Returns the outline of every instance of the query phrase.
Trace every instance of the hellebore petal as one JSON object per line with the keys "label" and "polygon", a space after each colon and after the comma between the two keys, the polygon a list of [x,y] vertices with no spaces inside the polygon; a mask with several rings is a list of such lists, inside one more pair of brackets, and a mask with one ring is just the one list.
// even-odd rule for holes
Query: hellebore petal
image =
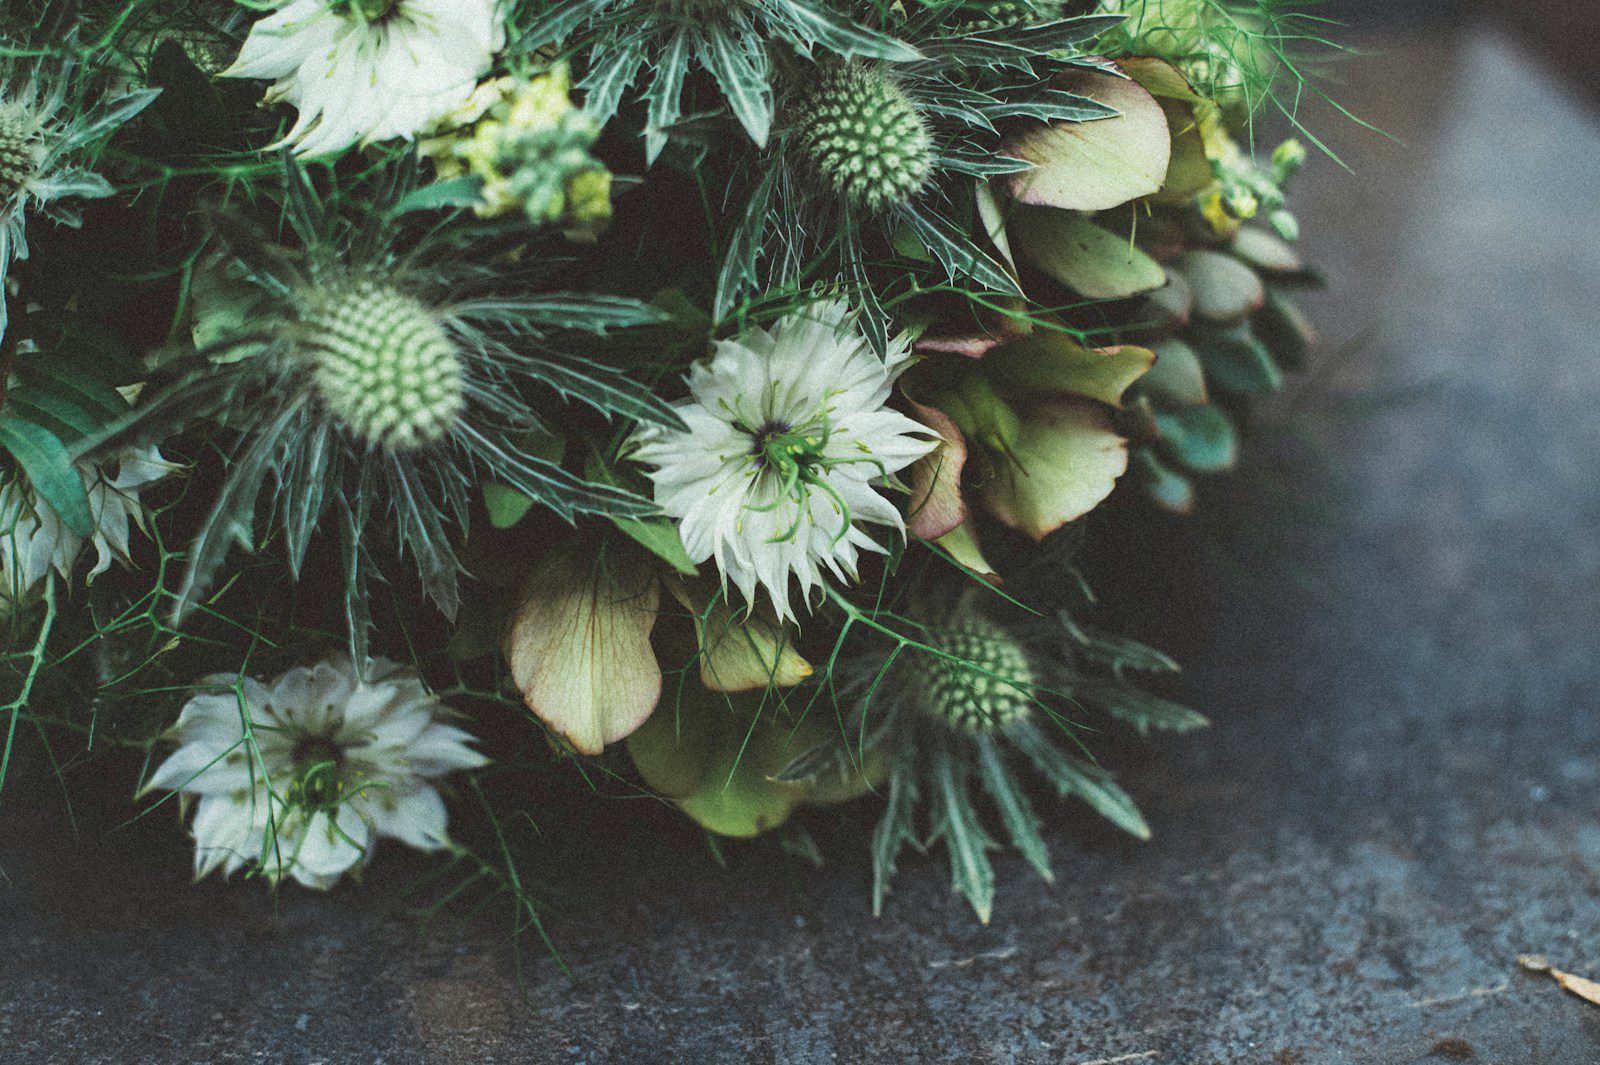
{"label": "hellebore petal", "polygon": [[910,470],[911,502],[908,510],[907,525],[910,532],[925,539],[937,540],[966,521],[967,513],[960,491],[960,479],[967,457],[967,442],[952,418],[936,407],[926,406],[906,397],[913,418],[938,434],[939,443],[934,450],[913,464]]}
{"label": "hellebore petal", "polygon": [[1041,327],[1026,337],[1012,341],[996,349],[985,359],[984,370],[997,383],[1034,394],[1087,397],[1120,408],[1123,394],[1131,384],[1147,372],[1156,361],[1155,352],[1130,344],[1095,349],[1085,347],[1065,332]]}
{"label": "hellebore petal", "polygon": [[1106,498],[1128,466],[1127,441],[1113,430],[1108,412],[1093,403],[1046,399],[1023,410],[1020,429],[1008,461],[996,461],[996,476],[982,488],[989,510],[1002,522],[1038,540],[1089,511]]}
{"label": "hellebore petal", "polygon": [[663,707],[626,738],[625,745],[636,768],[648,786],[670,799],[680,800],[691,795],[707,781],[717,754],[721,731],[715,718],[708,714],[695,695],[685,690],[684,697]]}
{"label": "hellebore petal", "polygon": [[1078,211],[1101,211],[1159,191],[1166,176],[1172,149],[1167,118],[1154,96],[1136,81],[1100,72],[1082,72],[1064,88],[1117,109],[1118,116],[1084,122],[1059,122],[1031,126],[1002,144],[1001,154],[1033,162],[1034,167],[1003,178],[1012,196],[1022,203]]}
{"label": "hellebore petal", "polygon": [[1119,68],[1158,99],[1179,101],[1191,104],[1209,104],[1205,97],[1195,92],[1187,78],[1168,61],[1153,56],[1136,56],[1118,60]]}
{"label": "hellebore petal", "polygon": [[793,687],[811,675],[814,667],[795,649],[795,636],[792,627],[775,622],[754,611],[743,613],[733,611],[722,596],[717,596],[708,607],[697,608],[685,600],[685,605],[693,612],[696,635],[700,651],[700,678],[706,689],[727,693],[778,687]]}
{"label": "hellebore petal", "polygon": [[1183,74],[1165,60],[1151,57],[1129,57],[1118,62],[1126,73],[1159,100],[1167,121],[1172,145],[1170,159],[1160,191],[1151,197],[1156,203],[1181,204],[1212,185],[1215,180],[1196,116],[1196,108],[1211,108],[1216,106],[1195,92]]}
{"label": "hellebore petal", "polygon": [[529,709],[582,753],[593,754],[634,732],[651,714],[661,693],[662,675],[650,642],[659,603],[659,583],[647,570],[617,562],[604,564],[563,552],[535,572],[504,636],[503,652]]}
{"label": "hellebore petal", "polygon": [[1091,299],[1118,299],[1160,288],[1168,280],[1160,263],[1126,239],[1101,227],[1076,212],[1039,208],[1017,207],[1009,231],[1020,254],[1059,283]]}
{"label": "hellebore petal", "polygon": [[937,545],[959,564],[976,575],[994,584],[1001,583],[1002,579],[983,554],[972,522],[965,522],[937,540]]}
{"label": "hellebore petal", "polygon": [[804,724],[799,729],[767,710],[753,723],[742,713],[737,713],[719,697],[687,694],[674,706],[665,708],[628,739],[627,746],[645,782],[676,801],[682,811],[710,832],[733,837],[751,837],[780,826],[807,795],[810,785],[772,780],[796,756],[818,743],[820,725]]}
{"label": "hellebore petal", "polygon": [[993,187],[988,181],[978,181],[975,187],[975,198],[978,217],[986,233],[1002,255],[1004,262],[1015,275],[1017,268],[1006,232],[1005,213],[1000,204]]}

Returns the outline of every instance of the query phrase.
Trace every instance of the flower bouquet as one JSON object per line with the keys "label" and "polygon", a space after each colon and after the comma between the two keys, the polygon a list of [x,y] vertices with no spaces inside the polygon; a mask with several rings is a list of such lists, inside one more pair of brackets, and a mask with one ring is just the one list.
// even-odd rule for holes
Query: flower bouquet
{"label": "flower bouquet", "polygon": [[1159,651],[1100,628],[1080,565],[1097,551],[1106,508],[1133,522],[1195,506],[1197,485],[1233,467],[1253,407],[1299,365],[1313,336],[1293,297],[1319,279],[1301,260],[1284,193],[1307,156],[1298,139],[1252,153],[1253,120],[1292,114],[1308,20],[1266,0],[73,0],[0,11],[0,633],[0,776],[42,766],[74,791],[108,781],[124,817],[164,814],[193,834],[195,869],[328,889],[398,843],[435,852],[469,884],[508,892],[538,922],[517,865],[519,820],[556,835],[551,796],[652,795],[716,839],[771,834],[820,861],[805,809],[855,803],[879,909],[907,849],[946,851],[955,887],[987,921],[997,888],[988,852],[1006,842],[1051,879],[1041,817],[1099,815],[1143,840],[1152,830],[1094,748],[1107,730],[1193,730],[1206,720],[1140,686],[1175,665]]}

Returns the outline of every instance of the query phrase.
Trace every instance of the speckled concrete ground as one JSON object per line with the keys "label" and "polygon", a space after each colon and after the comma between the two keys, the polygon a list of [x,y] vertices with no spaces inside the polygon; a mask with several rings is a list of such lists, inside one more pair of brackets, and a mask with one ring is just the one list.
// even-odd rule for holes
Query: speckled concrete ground
{"label": "speckled concrete ground", "polygon": [[[0,1059],[35,1062],[729,1062],[1392,1063],[1469,1061],[1521,1065],[1600,1063],[1600,1011],[1517,969],[1516,955],[1539,951],[1566,968],[1600,977],[1600,625],[1600,127],[1504,40],[1474,31],[1461,38],[1378,42],[1392,57],[1352,65],[1342,98],[1408,143],[1407,148],[1341,128],[1332,137],[1356,176],[1323,164],[1305,188],[1307,242],[1339,282],[1318,307],[1332,367],[1304,404],[1310,442],[1267,446],[1209,519],[1167,530],[1168,549],[1105,579],[1163,605],[1134,623],[1194,666],[1180,694],[1216,718],[1209,733],[1126,753],[1126,781],[1156,826],[1156,842],[1139,846],[1090,823],[1054,830],[1059,883],[1047,888],[1006,856],[995,923],[976,927],[936,861],[908,863],[885,918],[868,915],[863,864],[845,858],[818,872],[739,851],[721,872],[662,816],[594,842],[615,849],[556,932],[579,977],[572,984],[544,957],[529,961],[527,1001],[519,998],[500,926],[482,921],[420,933],[393,903],[410,867],[391,854],[368,882],[324,897],[287,892],[276,907],[247,886],[186,886],[170,823],[92,843],[0,820]],[[1270,518],[1285,484],[1320,506],[1298,529]],[[1408,402],[1329,409],[1341,388]]]}

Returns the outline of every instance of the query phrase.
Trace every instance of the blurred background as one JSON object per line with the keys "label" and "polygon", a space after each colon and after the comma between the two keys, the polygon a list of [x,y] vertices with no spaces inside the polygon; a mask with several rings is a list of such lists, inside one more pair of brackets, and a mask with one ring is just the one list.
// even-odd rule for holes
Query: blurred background
{"label": "blurred background", "polygon": [[1059,882],[1039,883],[1014,853],[996,859],[1003,887],[987,928],[949,891],[943,858],[906,862],[884,918],[872,918],[857,826],[818,826],[831,863],[819,870],[768,845],[728,849],[723,869],[671,813],[638,802],[585,828],[559,857],[574,873],[547,886],[553,937],[573,966],[571,976],[535,944],[516,957],[501,913],[453,915],[421,929],[406,885],[427,867],[390,853],[365,882],[326,896],[187,882],[187,847],[169,819],[150,818],[106,839],[78,838],[57,797],[7,791],[0,849],[0,1056],[23,1061],[747,1062],[1378,1063],[1477,1062],[1564,1065],[1600,1062],[1600,1010],[1517,965],[1524,953],[1600,979],[1600,69],[1594,1],[1340,0],[1317,7],[1355,51],[1323,69],[1327,92],[1380,135],[1309,99],[1302,118],[1343,160],[1315,159],[1296,192],[1306,251],[1333,283],[1310,308],[1324,336],[1319,362],[1254,441],[1246,470],[1204,497],[1196,518],[1128,529],[1125,552],[1094,577],[1119,623],[1192,666],[1171,692],[1214,718],[1210,731],[1110,753],[1157,833],[1143,846],[1088,818],[1059,817],[1051,833]]}

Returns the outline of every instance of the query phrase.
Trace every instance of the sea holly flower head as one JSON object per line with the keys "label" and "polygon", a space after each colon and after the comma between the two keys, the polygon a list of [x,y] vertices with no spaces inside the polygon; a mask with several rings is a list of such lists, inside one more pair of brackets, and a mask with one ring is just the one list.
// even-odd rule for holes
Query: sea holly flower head
{"label": "sea holly flower head", "polygon": [[[36,211],[57,224],[77,227],[83,221],[74,201],[105,198],[115,191],[109,180],[77,164],[80,152],[134,117],[156,98],[157,90],[113,91],[96,101],[85,100],[75,87],[80,84],[75,64],[43,57],[33,60],[0,60],[0,286],[4,283],[11,262],[28,258],[27,219]],[[0,298],[0,337],[6,329],[6,302]],[[12,44],[0,35],[0,44]]]}
{"label": "sea holly flower head", "polygon": [[874,214],[889,206],[903,204],[921,191],[932,175],[935,159],[930,129],[909,96],[883,64],[836,63],[820,71],[797,107],[796,143],[814,177],[852,206]]}
{"label": "sea holly flower head", "polygon": [[303,157],[336,153],[354,144],[413,137],[467,100],[505,42],[504,13],[498,0],[292,0],[254,25],[236,62],[224,74],[229,77],[273,79],[265,103],[287,102],[298,108],[298,119],[283,140]]}
{"label": "sea holly flower head", "polygon": [[994,623],[975,613],[931,637],[931,645],[952,657],[922,655],[916,659],[922,696],[919,703],[929,713],[952,726],[972,732],[986,731],[1005,725],[1029,713],[1035,679],[1028,657],[1018,641]]}
{"label": "sea holly flower head", "polygon": [[903,532],[902,514],[878,491],[895,473],[933,448],[924,427],[885,406],[896,378],[910,363],[909,339],[894,339],[886,360],[875,355],[844,301],[824,301],[784,318],[770,331],[758,328],[719,344],[710,362],[696,366],[689,377],[691,396],[675,406],[687,428],[648,427],[638,435],[635,458],[652,466],[656,503],[680,524],[680,534],[694,563],[714,559],[721,574],[753,605],[758,584],[765,588],[781,620],[792,618],[789,595],[791,577],[798,581],[803,599],[823,589],[825,570],[839,581],[854,581],[860,551],[883,552],[862,526],[881,523]]}
{"label": "sea holly flower head", "polygon": [[[195,539],[172,613],[182,619],[209,588],[233,545],[267,540],[219,533],[228,528],[254,530],[259,516],[281,533],[290,569],[298,577],[316,537],[337,536],[354,561],[344,576],[353,660],[363,660],[370,621],[366,590],[379,572],[368,531],[390,521],[399,553],[415,563],[425,594],[451,617],[460,604],[458,536],[465,534],[473,484],[490,479],[569,520],[579,512],[635,517],[654,512],[648,501],[614,486],[591,483],[524,445],[546,425],[534,389],[590,404],[604,416],[677,422],[668,405],[619,372],[567,352],[572,336],[656,322],[661,312],[633,299],[548,291],[549,264],[518,235],[473,241],[471,257],[452,234],[435,230],[417,236],[395,217],[323,203],[292,157],[284,174],[287,208],[297,245],[288,245],[248,219],[239,220],[195,272],[192,354],[185,371],[175,362],[134,412],[143,431],[158,433],[196,418],[217,418],[235,432],[223,484]],[[403,183],[382,192],[398,204],[416,187]]]}
{"label": "sea holly flower head", "polygon": [[313,377],[318,392],[329,409],[353,434],[370,445],[403,450],[437,442],[448,435],[464,409],[465,382],[460,352],[436,316],[417,300],[389,286],[356,279],[315,297],[303,318],[305,345],[315,363]]}

